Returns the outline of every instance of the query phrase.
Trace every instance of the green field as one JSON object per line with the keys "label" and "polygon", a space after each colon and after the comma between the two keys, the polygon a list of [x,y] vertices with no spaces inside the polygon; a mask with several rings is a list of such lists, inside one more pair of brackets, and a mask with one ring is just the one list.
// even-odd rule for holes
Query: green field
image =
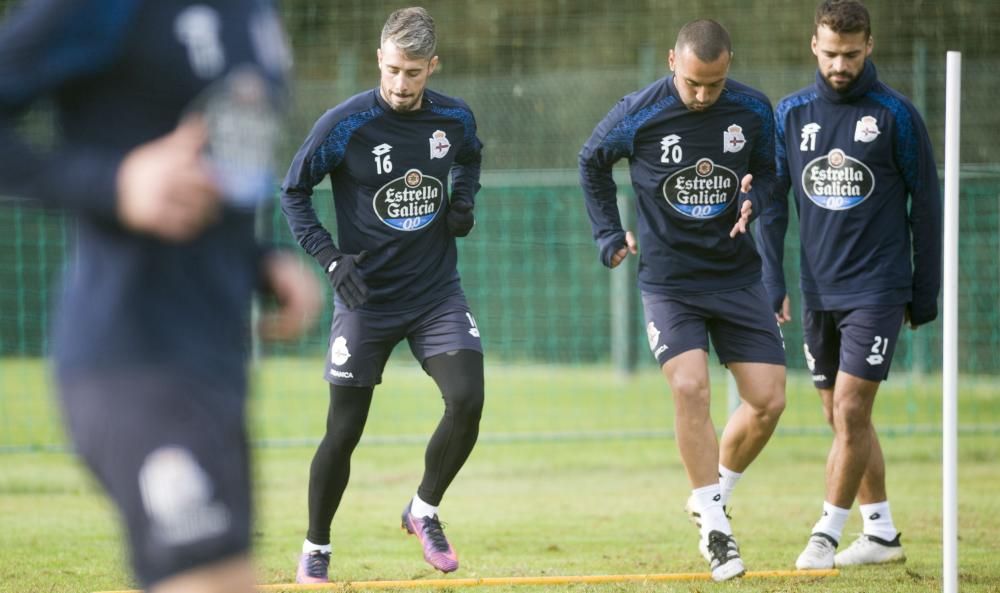
{"label": "green field", "polygon": [[[664,380],[652,364],[640,367],[634,375],[622,376],[609,366],[496,363],[486,360],[487,401],[481,430],[482,440],[503,441],[671,436],[674,407]],[[322,352],[311,358],[267,358],[256,367],[252,404],[255,441],[265,445],[311,445],[317,442],[324,427],[327,396],[326,383],[321,380]],[[0,358],[0,452],[59,448],[65,443],[44,363],[36,358]],[[389,363],[383,385],[378,387],[365,438],[381,444],[421,443],[437,423],[441,402],[432,382],[402,347]],[[938,433],[941,425],[941,376],[898,372],[880,389],[874,416],[883,435]],[[960,380],[959,421],[963,432],[1000,434],[1000,378],[964,376]],[[785,434],[828,434],[816,394],[806,374],[790,370],[787,391],[787,406],[778,430]],[[721,366],[712,365],[713,411],[716,420],[726,417],[726,376]]]}
{"label": "green field", "polygon": [[[463,565],[454,578],[520,576],[701,572],[707,569],[696,548],[696,532],[681,511],[689,489],[670,432],[673,417],[670,397],[654,368],[623,380],[604,367],[487,366],[487,403],[481,442],[444,501],[441,513]],[[131,588],[112,510],[71,456],[53,451],[17,451],[0,454],[0,593],[104,591]],[[416,366],[398,358],[378,393],[366,437],[354,458],[351,483],[334,526],[334,559],[330,575],[339,580],[414,579],[439,577],[422,560],[416,540],[399,532],[398,513],[416,488],[422,467],[422,444],[441,410],[433,385]],[[883,440],[894,517],[903,534],[909,560],[903,567],[846,570],[835,578],[747,580],[720,585],[705,582],[601,585],[490,587],[489,591],[703,591],[722,588],[746,591],[936,591],[941,589],[941,442],[933,427],[940,417],[939,379],[932,376],[921,382],[900,377],[881,394],[876,415],[893,429]],[[256,558],[262,583],[286,583],[294,579],[294,565],[305,528],[307,475],[314,442],[322,429],[326,400],[315,362],[283,359],[260,365],[253,405],[255,437],[271,445],[255,449],[257,492]],[[829,442],[813,391],[799,375],[789,379],[789,405],[781,430],[741,482],[734,497],[734,527],[750,571],[790,569],[821,507],[823,464]],[[1000,591],[1000,506],[999,437],[989,421],[998,419],[996,389],[988,381],[963,380],[960,452],[960,583],[963,591]],[[9,360],[0,365],[0,436],[5,444],[38,448],[38,434],[59,435],[38,361]],[[848,541],[861,526],[855,511],[844,536]],[[724,389],[716,399],[716,418],[725,417]],[[32,398],[14,397],[34,380]],[[12,412],[36,419],[26,424],[10,416]]]}

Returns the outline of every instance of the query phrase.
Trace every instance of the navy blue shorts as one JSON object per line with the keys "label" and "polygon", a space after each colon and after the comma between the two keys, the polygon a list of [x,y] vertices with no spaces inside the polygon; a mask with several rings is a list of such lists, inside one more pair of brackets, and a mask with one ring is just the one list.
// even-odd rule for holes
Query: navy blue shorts
{"label": "navy blue shorts", "polygon": [[708,351],[709,337],[721,363],[744,362],[755,362],[785,365],[784,343],[777,321],[761,284],[741,289],[693,295],[665,295],[643,291],[642,298],[646,321],[646,328],[650,349],[660,366],[676,355],[695,349]]}
{"label": "navy blue shorts", "polygon": [[838,370],[863,379],[878,382],[887,379],[897,340],[904,318],[905,305],[873,306],[843,311],[815,311],[804,307],[802,317],[805,358],[816,387],[826,389],[833,387]]}
{"label": "navy blue shorts", "polygon": [[125,525],[134,572],[144,588],[180,573],[250,551],[251,490],[245,422],[245,382],[229,383],[201,381],[184,372],[159,369],[107,370],[59,376],[60,394],[69,433],[76,450],[113,500]]}
{"label": "navy blue shorts", "polygon": [[426,306],[390,312],[358,310],[339,308],[335,311],[332,323],[324,376],[333,385],[364,387],[380,384],[386,361],[397,344],[406,338],[414,356],[422,364],[430,357],[456,350],[471,350],[482,353],[479,329],[468,305],[464,293],[458,292]]}

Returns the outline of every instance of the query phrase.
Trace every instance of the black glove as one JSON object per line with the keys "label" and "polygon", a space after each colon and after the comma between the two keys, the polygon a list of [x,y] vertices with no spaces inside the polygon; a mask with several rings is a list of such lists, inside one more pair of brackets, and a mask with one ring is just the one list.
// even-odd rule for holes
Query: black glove
{"label": "black glove", "polygon": [[446,220],[449,231],[454,237],[464,237],[468,235],[475,225],[475,218],[473,212],[473,205],[467,201],[461,200],[451,201]]}
{"label": "black glove", "polygon": [[355,255],[341,255],[327,267],[326,273],[330,283],[337,294],[349,309],[354,309],[364,304],[369,294],[369,290],[357,267],[364,262],[368,255],[367,250]]}

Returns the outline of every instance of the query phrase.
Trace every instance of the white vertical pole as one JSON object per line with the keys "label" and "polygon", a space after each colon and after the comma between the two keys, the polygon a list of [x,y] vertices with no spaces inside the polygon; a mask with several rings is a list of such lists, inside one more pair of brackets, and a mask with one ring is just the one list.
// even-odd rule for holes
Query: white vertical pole
{"label": "white vertical pole", "polygon": [[944,206],[943,285],[943,409],[942,423],[943,449],[943,568],[942,581],[944,593],[957,593],[958,587],[957,455],[958,443],[957,428],[958,268],[960,128],[961,52],[949,51],[947,55]]}
{"label": "white vertical pole", "polygon": [[727,372],[727,417],[731,417],[739,406],[741,401],[737,384],[734,376],[731,372]]}
{"label": "white vertical pole", "polygon": [[[634,373],[637,360],[636,339],[633,320],[637,297],[636,275],[637,265],[637,257],[629,256],[615,269],[610,272],[611,321],[612,321],[611,333],[612,360],[620,378],[627,379]],[[634,202],[626,194],[619,194],[618,199],[618,207],[623,228],[632,230],[635,210]]]}

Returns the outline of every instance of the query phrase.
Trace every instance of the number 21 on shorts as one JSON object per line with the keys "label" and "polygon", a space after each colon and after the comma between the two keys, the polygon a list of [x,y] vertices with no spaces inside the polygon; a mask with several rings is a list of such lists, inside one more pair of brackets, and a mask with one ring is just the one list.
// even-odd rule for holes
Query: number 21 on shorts
{"label": "number 21 on shorts", "polygon": [[880,365],[884,362],[889,342],[888,337],[879,336],[875,336],[874,342],[871,348],[871,353],[865,360],[872,366]]}

